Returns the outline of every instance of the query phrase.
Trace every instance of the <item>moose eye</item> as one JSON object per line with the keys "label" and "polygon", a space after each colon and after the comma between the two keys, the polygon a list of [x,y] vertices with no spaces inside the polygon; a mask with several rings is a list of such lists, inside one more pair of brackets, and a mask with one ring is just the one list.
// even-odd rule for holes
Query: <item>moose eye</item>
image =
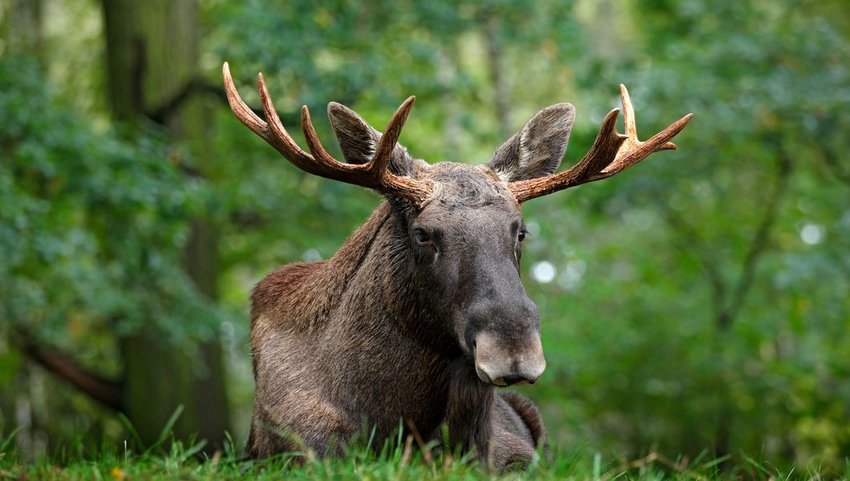
{"label": "moose eye", "polygon": [[521,242],[525,239],[527,232],[528,231],[524,228],[523,228],[519,230],[518,235],[518,241]]}
{"label": "moose eye", "polygon": [[413,236],[414,234],[414,239],[418,245],[426,245],[431,243],[431,237],[429,233],[423,229],[418,228],[414,230]]}

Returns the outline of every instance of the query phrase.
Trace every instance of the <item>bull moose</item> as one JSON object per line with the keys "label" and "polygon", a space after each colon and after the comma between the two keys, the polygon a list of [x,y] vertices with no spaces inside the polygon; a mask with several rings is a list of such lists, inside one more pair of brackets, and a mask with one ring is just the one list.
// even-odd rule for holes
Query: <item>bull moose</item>
{"label": "bull moose", "polygon": [[236,117],[298,168],[313,175],[374,189],[385,199],[329,260],[283,265],[258,282],[252,293],[251,344],[256,385],[252,425],[246,450],[250,457],[310,449],[321,455],[336,455],[368,426],[378,444],[404,425],[425,439],[440,438],[442,425],[448,426],[449,447],[473,454],[497,471],[528,464],[545,441],[545,429],[536,407],[522,396],[495,388],[539,379],[545,367],[538,309],[527,295],[520,279],[521,246],[526,233],[520,208],[522,202],[574,186],[611,177],[657,151],[677,148],[670,141],[693,117],[689,113],[645,142],[638,141],[633,110],[626,88],[621,86],[626,135],[616,133],[619,108],[608,113],[589,152],[574,166],[557,174],[574,120],[574,106],[562,102],[539,111],[483,165],[446,162],[431,165],[410,155],[397,141],[415,98],[403,102],[382,134],[367,124],[359,115],[341,104],[330,102],[327,113],[346,162],[335,160],[321,144],[305,105],[301,111],[302,126],[309,153],[300,148],[282,125],[263,79],[257,76],[264,121],[241,100],[225,62],[223,72],[227,98]]}

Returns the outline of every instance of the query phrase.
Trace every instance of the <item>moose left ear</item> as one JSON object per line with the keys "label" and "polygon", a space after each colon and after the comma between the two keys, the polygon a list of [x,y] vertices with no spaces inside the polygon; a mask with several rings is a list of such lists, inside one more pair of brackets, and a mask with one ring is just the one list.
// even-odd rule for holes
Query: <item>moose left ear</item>
{"label": "moose left ear", "polygon": [[570,103],[559,103],[541,110],[530,119],[521,130],[504,143],[494,154],[492,158],[487,164],[502,180],[509,182],[528,179],[550,175],[557,170],[565,152],[575,117],[575,108]]}
{"label": "moose left ear", "polygon": [[[375,153],[375,149],[382,134],[372,127],[358,114],[344,105],[331,101],[328,106],[328,114],[331,125],[337,138],[344,157],[345,161],[352,164],[364,164],[370,161]],[[417,161],[410,156],[405,147],[397,142],[390,157],[389,170],[396,175],[412,175],[416,170]]]}

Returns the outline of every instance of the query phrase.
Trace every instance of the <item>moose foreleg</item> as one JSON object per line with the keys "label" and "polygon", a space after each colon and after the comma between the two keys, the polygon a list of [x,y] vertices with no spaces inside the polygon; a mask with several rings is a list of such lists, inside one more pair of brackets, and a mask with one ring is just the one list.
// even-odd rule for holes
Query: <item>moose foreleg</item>
{"label": "moose foreleg", "polygon": [[526,469],[538,456],[538,449],[542,448],[545,455],[546,445],[546,432],[538,410],[530,400],[514,392],[501,392],[496,396],[493,410],[490,417],[491,423],[491,434],[488,453],[488,464],[491,468],[500,473],[515,469]]}

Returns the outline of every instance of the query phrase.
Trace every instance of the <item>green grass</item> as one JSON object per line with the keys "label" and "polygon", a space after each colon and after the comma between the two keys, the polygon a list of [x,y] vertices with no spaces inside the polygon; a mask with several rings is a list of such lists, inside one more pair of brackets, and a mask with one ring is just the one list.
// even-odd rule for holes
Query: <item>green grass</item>
{"label": "green grass", "polygon": [[[108,447],[93,455],[82,452],[80,447],[72,455],[62,450],[52,458],[31,462],[23,461],[14,448],[15,431],[0,440],[0,480],[43,480],[47,481],[94,480],[123,481],[150,480],[380,480],[466,480],[491,479],[497,476],[475,461],[445,451],[433,450],[430,444],[417,449],[412,436],[387,441],[380,453],[371,448],[369,442],[349,450],[344,457],[322,460],[309,451],[300,456],[282,455],[261,461],[245,460],[230,437],[223,448],[207,455],[204,441],[186,444],[172,440],[171,430],[180,413],[179,409],[167,423],[157,441],[146,449],[135,452],[128,446],[141,444],[132,426],[128,423],[131,440],[118,448]],[[684,458],[671,459],[655,451],[634,460],[604,460],[602,456],[587,449],[560,450],[556,448],[526,470],[504,474],[500,479],[581,480],[729,480],[752,479],[776,480],[805,479],[850,479],[850,457],[842,469],[780,470],[769,463],[742,456],[734,462],[730,459],[712,459],[704,455],[691,460]]]}
{"label": "green grass", "polygon": [[[424,457],[420,451],[407,446],[376,453],[366,448],[355,450],[338,459],[320,459],[308,455],[308,461],[298,463],[289,455],[261,461],[243,461],[232,447],[205,457],[202,453],[203,442],[187,446],[173,442],[168,449],[158,446],[141,453],[104,453],[94,456],[59,456],[65,460],[44,460],[33,463],[24,463],[6,446],[0,453],[0,480],[107,480],[111,481],[152,480],[349,480],[465,480],[492,479],[494,475],[475,462],[446,454]],[[541,461],[526,471],[504,474],[501,479],[582,480],[710,480],[767,479],[774,480],[797,479],[850,479],[850,468],[845,468],[843,473],[780,471],[764,463],[745,458],[721,469],[724,459],[669,459],[655,452],[631,461],[605,461],[600,455],[575,451],[553,452],[552,461]]]}

